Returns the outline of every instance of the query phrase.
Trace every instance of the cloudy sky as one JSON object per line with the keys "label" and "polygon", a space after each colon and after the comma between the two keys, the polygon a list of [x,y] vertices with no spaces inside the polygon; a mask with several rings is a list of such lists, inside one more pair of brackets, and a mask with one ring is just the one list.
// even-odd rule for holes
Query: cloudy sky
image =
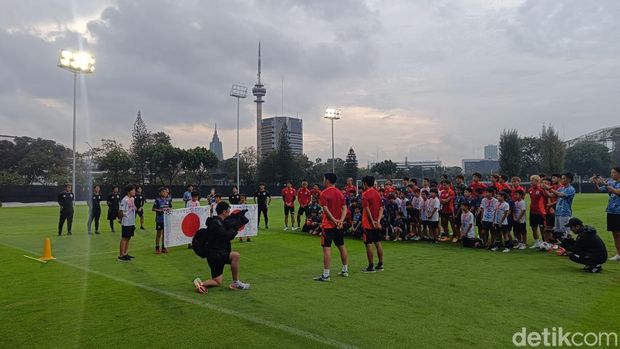
{"label": "cloudy sky", "polygon": [[[544,123],[554,125],[565,139],[573,138],[591,130],[620,124],[620,1],[542,0],[415,0],[368,1],[200,0],[3,0],[0,17],[0,134],[50,138],[71,145],[72,74],[55,67],[60,48],[83,48],[96,55],[96,73],[80,80],[78,115],[78,149],[84,149],[87,141],[94,145],[100,138],[113,138],[128,146],[135,114],[139,108],[149,129],[167,131],[179,147],[208,146],[216,122],[226,157],[234,155],[236,104],[228,94],[232,83],[252,86],[256,79],[256,52],[259,39],[263,49],[263,81],[268,91],[263,115],[288,114],[304,119],[304,149],[310,159],[330,157],[329,123],[321,117],[326,106],[338,106],[344,117],[335,124],[337,156],[344,157],[349,147],[354,146],[361,164],[377,159],[442,160],[444,164],[459,165],[462,158],[481,157],[483,145],[497,143],[502,128],[517,128],[522,135],[537,135]],[[241,146],[255,145],[255,106],[249,98],[242,100]]]}

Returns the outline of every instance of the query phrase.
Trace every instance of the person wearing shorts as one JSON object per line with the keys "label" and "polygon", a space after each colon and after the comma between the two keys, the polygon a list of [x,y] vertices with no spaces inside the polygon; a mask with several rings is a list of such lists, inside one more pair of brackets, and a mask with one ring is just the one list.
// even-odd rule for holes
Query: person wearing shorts
{"label": "person wearing shorts", "polygon": [[121,218],[121,239],[120,243],[118,261],[125,262],[131,261],[134,257],[128,254],[128,248],[130,239],[133,237],[135,229],[136,209],[134,199],[136,192],[134,185],[130,185],[125,188],[125,196],[121,201],[119,205],[119,215]]}
{"label": "person wearing shorts", "polygon": [[613,234],[614,242],[617,254],[609,259],[612,261],[620,262],[620,167],[615,167],[611,169],[611,179],[607,180],[603,179],[600,177],[595,177],[591,180],[595,185],[598,192],[606,192],[609,196],[608,203],[606,211],[607,215],[607,230]]}
{"label": "person wearing shorts", "polygon": [[323,264],[324,268],[323,273],[319,276],[313,279],[317,281],[330,281],[331,249],[332,241],[336,246],[340,253],[342,264],[342,270],[338,275],[344,277],[348,277],[348,254],[344,242],[344,237],[343,224],[346,217],[347,209],[346,202],[343,193],[335,187],[337,176],[333,173],[326,173],[324,176],[324,185],[325,189],[320,194],[319,202],[322,208],[323,214],[321,226],[322,228],[321,243],[323,254]]}
{"label": "person wearing shorts", "polygon": [[299,204],[299,208],[297,214],[297,226],[300,227],[301,219],[302,214],[304,214],[306,219],[310,218],[310,213],[308,209],[309,205],[311,201],[312,194],[308,186],[308,182],[304,179],[301,186],[297,192],[297,200]]}
{"label": "person wearing shorts", "polygon": [[285,188],[283,188],[281,193],[284,206],[284,214],[285,224],[284,231],[288,230],[289,215],[290,215],[291,225],[291,230],[296,231],[295,224],[295,207],[294,203],[296,198],[296,191],[293,187],[292,181],[288,180],[286,184]]}
{"label": "person wearing shorts", "polygon": [[553,230],[555,239],[560,240],[567,237],[569,233],[567,226],[569,221],[572,216],[572,203],[577,190],[571,185],[573,178],[572,173],[566,173],[561,176],[560,184],[562,185],[557,190],[549,186],[544,187],[552,196],[557,197],[557,201],[555,213],[554,229]]}
{"label": "person wearing shorts", "polygon": [[[167,250],[164,245],[164,214],[169,212],[172,207],[172,202],[169,198],[168,193],[169,193],[168,188],[164,187],[159,187],[159,193],[160,197],[156,199],[153,204],[152,211],[156,212],[156,233],[155,252],[156,254],[167,253]],[[160,240],[161,242],[161,250],[160,247]]]}
{"label": "person wearing shorts", "polygon": [[[364,190],[362,196],[362,218],[363,240],[365,245],[368,262],[367,268],[363,269],[363,272],[370,273],[384,270],[383,259],[383,249],[381,243],[382,232],[381,221],[383,217],[383,206],[381,203],[381,196],[374,187],[375,180],[373,176],[365,176],[362,180]],[[375,267],[374,262],[373,244],[377,251],[378,264]]]}

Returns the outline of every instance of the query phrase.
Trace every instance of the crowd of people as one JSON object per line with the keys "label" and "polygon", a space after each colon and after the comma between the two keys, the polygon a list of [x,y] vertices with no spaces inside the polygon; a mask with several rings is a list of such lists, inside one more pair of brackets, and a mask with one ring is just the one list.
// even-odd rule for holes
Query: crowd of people
{"label": "crowd of people", "polygon": [[[595,229],[573,216],[572,204],[576,193],[572,174],[532,175],[527,190],[522,186],[520,177],[492,174],[488,183],[483,183],[481,174],[474,172],[468,185],[463,175],[456,176],[453,181],[443,174],[438,181],[426,177],[420,183],[415,179],[404,178],[398,187],[388,179],[381,185],[371,176],[365,176],[359,188],[350,177],[343,186],[338,187],[336,174],[328,173],[324,176],[323,188],[318,184],[310,186],[304,179],[297,190],[290,180],[281,191],[284,213],[284,231],[300,231],[320,237],[323,250],[324,271],[315,281],[330,281],[331,245],[335,244],[340,253],[343,268],[338,275],[348,277],[348,253],[344,245],[345,235],[364,240],[369,264],[363,272],[384,271],[382,241],[420,241],[459,244],[463,247],[509,252],[528,248],[527,209],[525,198],[529,195],[529,225],[533,239],[529,248],[553,252],[585,265],[584,271],[599,273],[607,259],[607,249]],[[121,238],[118,261],[128,262],[135,258],[128,253],[129,242],[136,230],[136,218],[139,218],[140,229],[144,230],[144,211],[147,201],[140,186],[128,185],[121,194],[116,185],[106,197],[110,230],[114,232],[117,219],[121,224]],[[609,195],[607,210],[607,230],[612,232],[617,253],[609,260],[620,261],[620,167],[614,167],[608,180],[596,175],[591,180],[596,189]],[[164,243],[164,215],[174,207],[168,187],[161,187],[152,207],[156,222],[155,254],[168,253]],[[74,195],[68,183],[58,197],[60,212],[58,235],[62,235],[63,225],[67,223],[68,235],[71,235]],[[88,234],[100,234],[101,203],[104,199],[100,186],[95,186],[89,201]],[[268,210],[272,196],[261,183],[253,198],[258,207],[258,226],[262,217],[266,229],[269,223]],[[206,199],[212,210],[212,216],[224,220],[230,213],[230,206],[213,188]],[[183,207],[200,207],[200,193],[189,184],[183,196]],[[249,199],[234,186],[228,197],[230,204],[247,204]],[[233,256],[229,242],[225,264],[235,263],[234,277],[238,277],[238,254]],[[216,281],[194,282],[200,293],[219,283],[218,275],[213,275]],[[250,287],[236,278],[230,288],[241,289]],[[234,238],[236,234],[227,231],[223,236]],[[379,263],[374,264],[375,249]]]}

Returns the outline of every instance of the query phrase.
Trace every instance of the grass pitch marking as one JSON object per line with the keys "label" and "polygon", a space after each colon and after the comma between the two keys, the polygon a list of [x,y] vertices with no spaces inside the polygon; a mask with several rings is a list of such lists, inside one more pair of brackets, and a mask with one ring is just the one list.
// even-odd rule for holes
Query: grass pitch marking
{"label": "grass pitch marking", "polygon": [[[158,288],[146,285],[95,270],[82,266],[56,259],[54,262],[68,266],[89,273],[110,279],[117,282],[126,284],[182,301],[225,314],[233,316],[256,324],[261,325],[307,339],[323,344],[342,349],[354,349],[358,347],[348,344],[310,332],[290,326],[271,321],[255,316],[243,313],[230,309],[191,298]],[[33,254],[37,253],[11,244],[0,242],[1,245],[28,253]]]}

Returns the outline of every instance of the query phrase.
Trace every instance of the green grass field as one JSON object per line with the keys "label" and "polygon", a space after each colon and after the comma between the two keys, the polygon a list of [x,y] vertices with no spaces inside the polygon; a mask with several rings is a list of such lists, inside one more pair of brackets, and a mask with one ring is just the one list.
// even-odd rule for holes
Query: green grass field
{"label": "green grass field", "polygon": [[[173,248],[168,255],[154,255],[154,217],[148,212],[145,231],[137,230],[129,251],[137,258],[131,263],[117,263],[119,232],[112,234],[104,221],[101,235],[90,237],[85,234],[86,207],[77,207],[73,236],[56,237],[57,209],[53,207],[21,208],[0,208],[0,275],[3,286],[0,290],[0,348],[39,348],[236,347],[338,347],[495,348],[512,346],[512,335],[523,327],[533,330],[556,327],[574,331],[618,331],[620,264],[607,263],[602,274],[587,274],[566,258],[531,250],[506,253],[464,249],[450,243],[434,245],[420,242],[384,242],[386,272],[373,274],[360,273],[366,262],[362,241],[348,240],[351,275],[348,279],[332,276],[332,283],[319,283],[311,280],[323,270],[319,238],[300,233],[282,232],[282,204],[276,200],[271,206],[269,231],[261,231],[251,244],[234,242],[233,248],[241,252],[241,280],[252,283],[252,290],[236,292],[224,288],[211,290],[207,296],[194,293],[192,281],[197,276],[205,278],[209,275],[208,264],[183,247]],[[583,194],[575,198],[575,215],[596,227],[613,255],[611,234],[604,231],[606,195]],[[50,237],[56,261],[44,264],[24,258],[23,254],[40,255],[45,237]],[[334,270],[339,271],[338,253],[334,250]],[[225,282],[231,281],[228,268],[225,272]]]}

